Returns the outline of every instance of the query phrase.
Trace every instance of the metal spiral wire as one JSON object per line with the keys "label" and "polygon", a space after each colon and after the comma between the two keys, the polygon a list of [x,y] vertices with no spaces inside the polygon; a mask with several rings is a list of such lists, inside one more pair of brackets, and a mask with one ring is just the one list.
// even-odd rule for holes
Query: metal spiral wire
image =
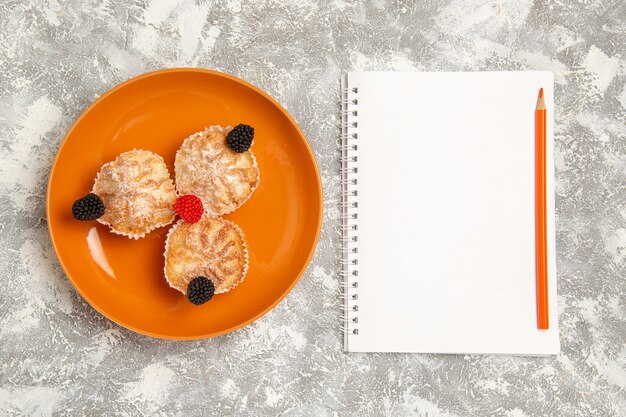
{"label": "metal spiral wire", "polygon": [[340,228],[341,236],[340,286],[342,303],[341,314],[341,330],[346,335],[359,335],[358,298],[358,291],[359,287],[358,278],[358,203],[356,199],[358,195],[358,108],[358,88],[342,88],[342,97],[341,128],[342,132],[341,143],[341,176],[342,196],[341,207],[342,219]]}

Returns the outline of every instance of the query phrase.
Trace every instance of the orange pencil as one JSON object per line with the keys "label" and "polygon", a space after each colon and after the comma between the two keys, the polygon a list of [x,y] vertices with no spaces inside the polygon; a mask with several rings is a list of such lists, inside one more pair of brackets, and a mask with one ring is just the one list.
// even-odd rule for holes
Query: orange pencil
{"label": "orange pencil", "polygon": [[546,193],[546,108],[543,93],[543,88],[540,88],[539,95],[535,115],[535,132],[536,138],[535,151],[536,155],[535,168],[535,188],[536,194],[535,198],[536,230],[536,280],[537,302],[537,325],[539,329],[549,329],[548,300],[547,261],[547,238]]}

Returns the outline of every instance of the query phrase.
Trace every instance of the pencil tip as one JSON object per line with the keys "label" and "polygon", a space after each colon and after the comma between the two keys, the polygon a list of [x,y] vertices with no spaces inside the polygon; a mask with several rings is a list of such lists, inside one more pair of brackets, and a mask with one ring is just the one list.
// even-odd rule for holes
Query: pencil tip
{"label": "pencil tip", "polygon": [[543,98],[543,88],[540,88],[539,93],[539,98]]}

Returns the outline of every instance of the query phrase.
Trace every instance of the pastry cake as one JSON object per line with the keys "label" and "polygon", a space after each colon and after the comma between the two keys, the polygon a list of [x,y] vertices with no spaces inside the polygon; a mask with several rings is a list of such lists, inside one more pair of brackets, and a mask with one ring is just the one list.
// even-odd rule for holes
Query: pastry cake
{"label": "pastry cake", "polygon": [[195,195],[201,199],[206,213],[211,216],[220,216],[234,211],[249,199],[254,190],[258,187],[260,180],[260,172],[255,158],[250,148],[253,142],[254,129],[247,125],[240,124],[234,128],[217,126],[212,126],[185,139],[175,158],[175,167],[176,187],[179,195]]}
{"label": "pastry cake", "polygon": [[152,152],[144,150],[133,150],[120,154],[114,161],[104,164],[96,177],[91,196],[95,195],[100,199],[104,208],[104,213],[96,219],[101,223],[108,225],[114,233],[137,239],[159,227],[172,223],[175,217],[174,205],[176,201],[176,190],[168,170],[162,157]]}
{"label": "pastry cake", "polygon": [[236,224],[230,221],[205,215],[196,223],[190,223],[180,220],[171,228],[167,238],[164,255],[165,259],[165,277],[170,286],[187,295],[193,301],[188,291],[189,284],[197,278],[205,278],[211,281],[216,294],[227,292],[238,285],[245,277],[248,267],[248,254],[242,231]]}

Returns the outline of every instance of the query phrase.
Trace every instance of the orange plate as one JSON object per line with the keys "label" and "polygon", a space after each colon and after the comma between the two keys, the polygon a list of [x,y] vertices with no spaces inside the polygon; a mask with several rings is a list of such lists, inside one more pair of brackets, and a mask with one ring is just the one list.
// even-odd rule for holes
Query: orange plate
{"label": "orange plate", "polygon": [[[85,111],[68,133],[60,148],[50,174],[47,198],[47,214],[51,238],[61,264],[76,289],[95,309],[122,326],[150,336],[173,339],[196,339],[216,336],[236,330],[267,313],[285,297],[304,272],[314,252],[321,228],[322,210],[321,182],[314,156],[297,124],[279,104],[260,89],[230,75],[202,69],[172,69],[145,74],[121,84],[102,96]],[[77,222],[71,216],[71,203],[91,190],[95,176],[102,164],[112,160],[121,152],[137,148],[151,150],[164,157],[172,175],[175,153],[187,136],[210,125],[234,125],[244,122],[255,127],[254,151],[261,173],[261,183],[250,199],[242,207],[226,217],[237,223],[244,231],[250,255],[250,268],[245,281],[229,293],[217,295],[210,302],[198,307],[188,302],[183,294],[169,287],[163,275],[165,239],[170,226],[161,228],[136,241],[110,233],[108,228],[96,222]]]}

